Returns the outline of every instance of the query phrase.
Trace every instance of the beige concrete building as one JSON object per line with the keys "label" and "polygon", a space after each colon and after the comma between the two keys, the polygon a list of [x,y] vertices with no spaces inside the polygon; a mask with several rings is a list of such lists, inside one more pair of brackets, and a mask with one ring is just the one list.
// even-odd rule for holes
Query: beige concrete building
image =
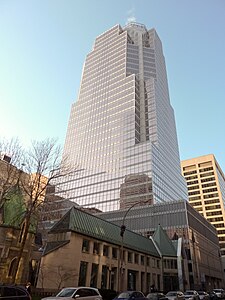
{"label": "beige concrete building", "polygon": [[150,291],[150,287],[153,286],[159,290],[179,289],[179,265],[181,270],[187,270],[188,264],[186,257],[176,255],[182,244],[179,240],[171,241],[165,231],[159,225],[154,234],[150,239],[126,229],[123,239],[120,234],[121,227],[73,207],[61,220],[54,225],[50,231],[48,240],[42,256],[38,278],[37,288],[52,289],[57,290],[64,286],[90,286],[102,289],[111,289],[116,291],[123,290],[141,290],[146,293]]}
{"label": "beige concrete building", "polygon": [[[133,207],[127,214],[127,209],[102,213],[98,213],[98,216],[110,222],[120,225],[123,221],[127,228],[144,236],[151,237],[155,232],[159,223],[166,232],[170,239],[174,241],[182,239],[182,244],[188,264],[188,269],[179,275],[180,290],[194,289],[199,290],[211,290],[214,288],[224,287],[223,276],[223,269],[222,271],[219,243],[216,228],[192,207],[188,201],[179,200],[181,201],[169,201],[163,204],[140,206]],[[172,276],[172,274],[164,269],[163,274],[165,287]],[[182,258],[181,253],[179,258]],[[126,218],[124,219],[125,214]]]}
{"label": "beige concrete building", "polygon": [[225,206],[224,208],[225,200],[225,178],[224,174],[215,158],[213,154],[208,154],[210,155],[206,155],[182,161],[181,164],[182,172],[187,182],[189,199],[190,204],[213,225],[217,230],[219,241],[221,256],[222,256],[223,268],[225,271]]}

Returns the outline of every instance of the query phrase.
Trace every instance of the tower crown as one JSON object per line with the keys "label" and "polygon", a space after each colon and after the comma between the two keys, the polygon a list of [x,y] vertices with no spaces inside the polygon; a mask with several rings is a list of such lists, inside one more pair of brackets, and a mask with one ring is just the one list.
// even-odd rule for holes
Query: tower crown
{"label": "tower crown", "polygon": [[147,29],[145,25],[140,23],[134,22],[130,22],[123,28],[125,29],[133,27],[138,30],[147,32]]}

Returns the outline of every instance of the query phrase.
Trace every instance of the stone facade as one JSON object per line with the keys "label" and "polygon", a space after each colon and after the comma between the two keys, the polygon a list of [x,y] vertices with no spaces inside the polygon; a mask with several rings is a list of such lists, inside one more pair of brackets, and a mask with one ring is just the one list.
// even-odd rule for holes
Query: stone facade
{"label": "stone facade", "polygon": [[[12,276],[15,271],[14,265],[15,259],[18,255],[20,249],[21,235],[22,234],[20,228],[9,226],[0,225],[0,282],[5,283],[11,283]],[[31,256],[33,248],[34,235],[30,233],[28,236],[21,261],[20,260],[19,271],[17,275],[16,282],[17,284],[25,283],[29,278],[31,274]]]}
{"label": "stone facade", "polygon": [[58,290],[64,286],[90,286],[102,289],[111,289],[117,291],[131,289],[136,289],[141,290],[146,293],[150,291],[150,287],[153,286],[159,290],[168,289],[179,289],[183,283],[179,278],[183,278],[180,270],[187,270],[187,263],[182,246],[182,239],[171,241],[160,225],[158,227],[152,237],[148,238],[133,232],[127,229],[121,235],[121,227],[90,214],[79,209],[73,207],[51,229],[48,236],[48,241],[45,247],[41,261],[40,266],[37,284],[37,288],[50,289]]}

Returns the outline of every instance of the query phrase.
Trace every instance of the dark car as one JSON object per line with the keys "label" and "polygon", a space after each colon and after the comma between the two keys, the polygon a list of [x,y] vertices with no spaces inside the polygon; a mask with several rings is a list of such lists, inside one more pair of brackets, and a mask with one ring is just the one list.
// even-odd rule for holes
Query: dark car
{"label": "dark car", "polygon": [[20,286],[16,286],[4,285],[0,285],[0,299],[9,300],[31,300],[31,297],[25,288],[26,287]]}
{"label": "dark car", "polygon": [[142,292],[138,291],[126,291],[121,293],[115,298],[114,298],[115,300],[119,299],[120,300],[132,300],[137,299],[142,300],[140,299],[147,300],[149,299],[147,298],[146,298]]}
{"label": "dark car", "polygon": [[165,294],[159,292],[155,292],[153,293],[149,293],[146,297],[150,300],[168,300],[168,299],[165,295]]}

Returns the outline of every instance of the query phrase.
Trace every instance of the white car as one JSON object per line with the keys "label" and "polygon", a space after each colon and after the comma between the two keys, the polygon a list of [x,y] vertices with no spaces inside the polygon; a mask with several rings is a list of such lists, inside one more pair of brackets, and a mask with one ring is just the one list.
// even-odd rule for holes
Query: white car
{"label": "white car", "polygon": [[197,291],[199,295],[200,300],[210,300],[210,296],[207,292],[203,291]]}
{"label": "white car", "polygon": [[99,292],[98,289],[89,287],[66,287],[68,288],[64,288],[55,296],[43,298],[40,300],[58,300],[62,298],[66,300],[78,299],[81,300],[102,300],[102,297]]}
{"label": "white car", "polygon": [[216,295],[217,297],[223,299],[221,298],[225,298],[225,291],[222,289],[213,289],[213,291]]}
{"label": "white car", "polygon": [[168,298],[170,300],[183,300],[185,299],[184,294],[180,291],[171,291],[169,292],[165,295],[167,299]]}
{"label": "white car", "polygon": [[200,300],[200,298],[198,292],[195,290],[186,290],[184,293],[185,299],[188,300]]}

